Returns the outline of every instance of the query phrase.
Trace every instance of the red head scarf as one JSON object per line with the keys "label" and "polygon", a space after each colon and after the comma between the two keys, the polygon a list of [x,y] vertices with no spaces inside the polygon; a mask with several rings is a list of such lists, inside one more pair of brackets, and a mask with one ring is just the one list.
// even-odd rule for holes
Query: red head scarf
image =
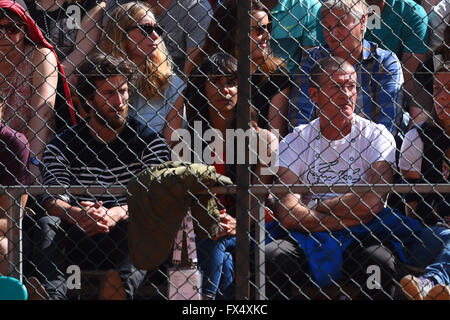
{"label": "red head scarf", "polygon": [[[40,45],[45,47],[51,50],[57,59],[57,55],[56,54],[52,45],[46,40],[41,31],[35,22],[24,8],[20,6],[17,2],[10,0],[0,0],[0,8],[5,8],[19,15],[20,17],[26,25],[26,30],[28,38],[33,41],[35,45]],[[75,112],[72,101],[70,91],[63,68],[62,67],[58,60],[57,62],[63,85],[65,97],[69,106],[69,112],[73,126],[76,124],[76,119]]]}

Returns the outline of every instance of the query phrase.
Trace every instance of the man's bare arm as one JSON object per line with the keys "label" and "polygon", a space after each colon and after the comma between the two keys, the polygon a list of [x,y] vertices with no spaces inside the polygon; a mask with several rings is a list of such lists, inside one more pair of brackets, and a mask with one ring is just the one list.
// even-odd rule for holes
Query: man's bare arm
{"label": "man's bare arm", "polygon": [[[355,217],[364,218],[372,216],[383,210],[385,201],[388,194],[388,192],[378,193],[372,192],[368,192],[363,194],[353,193],[347,193],[341,196],[320,201],[315,209],[324,213],[332,213],[337,216],[342,217]],[[380,161],[373,164],[369,172],[368,184],[374,184],[393,183],[393,170],[391,164],[386,161]]]}
{"label": "man's bare arm", "polygon": [[[301,194],[288,193],[281,196],[280,201],[276,208],[276,214],[282,226],[289,230],[297,230],[303,232],[309,232],[332,231],[343,229],[343,228],[358,225],[367,221],[366,218],[362,219],[349,216],[350,217],[341,218],[306,207],[301,201]],[[281,167],[278,174],[280,183],[286,185],[290,185],[298,183],[299,179],[293,172],[286,168]]]}

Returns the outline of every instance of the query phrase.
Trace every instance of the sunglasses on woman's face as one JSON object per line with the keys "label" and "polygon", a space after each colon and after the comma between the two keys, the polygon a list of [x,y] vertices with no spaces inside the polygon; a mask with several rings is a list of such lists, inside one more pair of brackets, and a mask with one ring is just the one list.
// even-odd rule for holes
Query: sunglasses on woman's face
{"label": "sunglasses on woman's face", "polygon": [[4,25],[0,25],[0,30],[3,32],[5,32],[11,35],[16,34],[20,32],[23,25],[21,24],[9,23],[11,24]]}
{"label": "sunglasses on woman's face", "polygon": [[142,24],[144,25],[139,25],[132,27],[127,30],[127,32],[129,32],[135,29],[139,29],[144,36],[150,36],[155,31],[158,36],[162,36],[164,32],[162,28],[158,26],[147,24]]}
{"label": "sunglasses on woman's face", "polygon": [[266,32],[270,34],[272,29],[272,27],[271,23],[269,23],[265,25],[258,25],[260,24],[251,27],[251,31],[255,31],[258,35],[261,35],[265,33]]}

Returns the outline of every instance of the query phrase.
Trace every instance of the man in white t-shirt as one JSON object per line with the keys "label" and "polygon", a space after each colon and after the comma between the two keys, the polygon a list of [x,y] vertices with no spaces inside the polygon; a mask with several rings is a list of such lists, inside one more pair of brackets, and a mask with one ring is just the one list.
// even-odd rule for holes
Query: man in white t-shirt
{"label": "man in white t-shirt", "polygon": [[[322,288],[327,288],[332,295],[331,285],[345,274],[357,282],[364,295],[374,298],[389,298],[393,294],[396,265],[392,247],[378,239],[388,239],[391,234],[381,232],[376,225],[380,219],[391,230],[408,223],[399,215],[389,215],[385,209],[386,192],[351,192],[343,194],[329,193],[321,194],[309,192],[303,194],[289,193],[282,195],[276,213],[282,227],[289,231],[290,237],[276,240],[268,244],[266,249],[268,274],[271,280],[268,289],[269,295],[274,292],[273,298],[291,297],[290,284],[294,283],[297,287],[311,280]],[[395,139],[384,126],[362,118],[354,114],[357,94],[357,79],[353,65],[338,57],[327,57],[314,64],[310,74],[310,95],[319,108],[319,118],[308,124],[299,126],[280,143],[278,176],[281,184],[329,184],[331,192],[334,184],[373,184],[392,183],[395,160]],[[367,290],[367,268],[375,264],[381,272],[381,290]],[[395,234],[402,238],[408,231],[402,230]],[[352,240],[360,235],[364,236],[357,241]]]}
{"label": "man in white t-shirt", "polygon": [[[279,176],[282,183],[289,184],[295,183],[314,184],[362,184],[391,183],[395,158],[395,142],[393,137],[385,127],[360,117],[354,114],[357,91],[356,73],[350,64],[336,57],[321,60],[327,68],[331,68],[329,77],[324,74],[314,75],[314,69],[311,73],[311,80],[317,85],[310,88],[310,94],[319,107],[321,116],[309,124],[299,126],[281,142],[279,154]],[[312,232],[341,229],[345,226],[352,226],[371,219],[384,208],[386,194],[369,192],[364,194],[350,193],[341,195],[335,194],[305,194],[298,197],[293,194],[288,194],[281,200],[285,207],[291,208],[290,214],[280,213],[281,223],[289,229],[298,228]],[[330,216],[330,210],[340,219]],[[317,202],[317,197],[323,201]]]}

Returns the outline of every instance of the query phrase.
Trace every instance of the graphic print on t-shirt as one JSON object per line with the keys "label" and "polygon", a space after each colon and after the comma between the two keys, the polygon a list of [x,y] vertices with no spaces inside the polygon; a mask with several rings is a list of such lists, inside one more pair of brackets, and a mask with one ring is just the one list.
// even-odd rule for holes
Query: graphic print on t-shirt
{"label": "graphic print on t-shirt", "polygon": [[349,169],[348,165],[342,166],[343,163],[339,161],[339,159],[329,162],[321,162],[322,160],[321,158],[317,167],[311,166],[309,171],[307,175],[307,179],[310,184],[327,184],[346,183],[350,180],[353,185],[361,180],[361,168]]}

